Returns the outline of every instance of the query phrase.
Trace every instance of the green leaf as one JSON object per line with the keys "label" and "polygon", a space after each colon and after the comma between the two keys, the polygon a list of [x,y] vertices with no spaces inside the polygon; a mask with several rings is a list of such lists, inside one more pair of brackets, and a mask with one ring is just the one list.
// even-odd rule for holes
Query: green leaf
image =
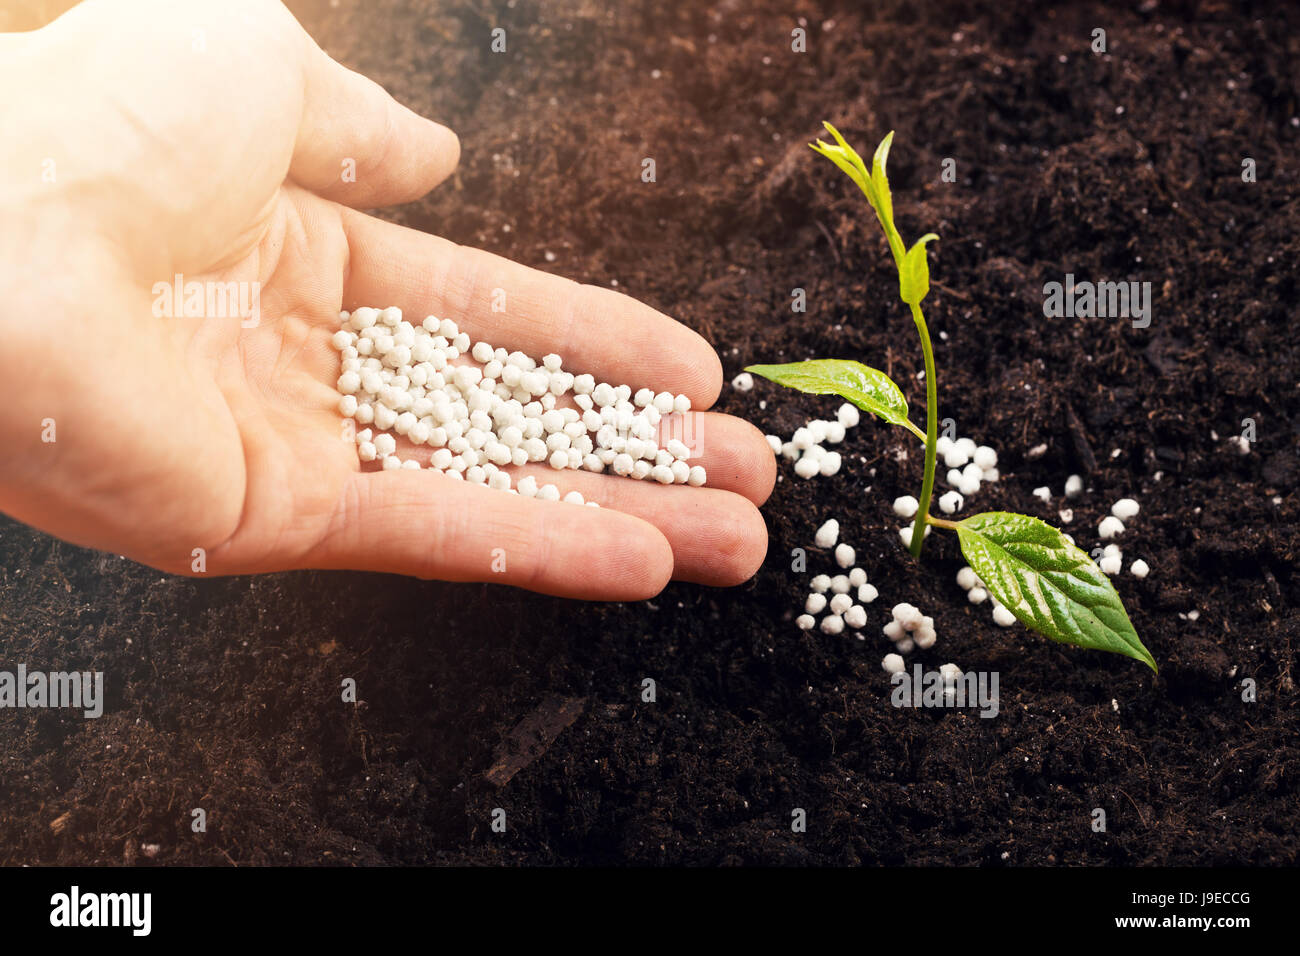
{"label": "green leaf", "polygon": [[894,224],[892,202],[886,169],[888,156],[893,136],[892,130],[880,143],[873,157],[870,173],[862,158],[844,139],[837,129],[828,122],[823,123],[836,141],[836,145],[832,146],[819,139],[810,145],[812,149],[831,160],[855,182],[866,196],[884,231],[897,266],[901,271],[904,255],[903,242]]}
{"label": "green leaf", "polygon": [[866,166],[860,155],[847,142],[834,126],[824,120],[823,125],[832,135],[836,142],[838,151],[844,154],[856,169],[858,176],[864,179],[869,179],[870,175],[867,171]]}
{"label": "green leaf", "polygon": [[885,373],[851,360],[823,359],[777,365],[751,365],[745,370],[782,385],[810,394],[833,394],[841,396],[860,408],[892,424],[904,425],[908,423],[908,405],[900,389]]}
{"label": "green leaf", "polygon": [[1070,543],[1060,531],[1035,518],[1001,511],[973,515],[956,524],[963,555],[990,593],[1024,624],[1055,641],[1122,654],[1145,663],[1155,672],[1156,663],[1137,635],[1110,580],[1083,551]]}
{"label": "green leaf", "polygon": [[820,139],[810,145],[810,148],[834,162],[840,169],[860,186],[866,194],[869,201],[874,205],[874,200],[869,181],[863,178],[850,159],[839,148],[826,144]]}
{"label": "green leaf", "polygon": [[896,232],[893,221],[892,197],[886,171],[887,160],[894,134],[891,130],[878,146],[873,158],[871,176],[877,197],[876,209],[887,233],[892,230]]}
{"label": "green leaf", "polygon": [[828,121],[823,124],[836,141],[836,145],[832,146],[819,139],[809,147],[831,160],[860,187],[873,209],[877,208],[877,197],[874,184],[860,155],[852,148]]}
{"label": "green leaf", "polygon": [[927,233],[918,240],[907,253],[899,270],[900,286],[900,296],[904,302],[910,305],[917,305],[927,296],[929,289],[929,274],[928,261],[925,247],[927,243],[939,239],[935,233]]}

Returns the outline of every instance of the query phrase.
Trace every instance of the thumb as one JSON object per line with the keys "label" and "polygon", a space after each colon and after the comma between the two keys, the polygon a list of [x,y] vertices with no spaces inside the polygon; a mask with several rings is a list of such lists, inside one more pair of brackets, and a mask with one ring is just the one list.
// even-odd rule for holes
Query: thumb
{"label": "thumb", "polygon": [[380,85],[334,61],[304,33],[306,49],[304,104],[290,169],[290,178],[325,198],[361,209],[415,200],[447,178],[459,162],[459,138],[449,128],[424,118],[394,100]]}

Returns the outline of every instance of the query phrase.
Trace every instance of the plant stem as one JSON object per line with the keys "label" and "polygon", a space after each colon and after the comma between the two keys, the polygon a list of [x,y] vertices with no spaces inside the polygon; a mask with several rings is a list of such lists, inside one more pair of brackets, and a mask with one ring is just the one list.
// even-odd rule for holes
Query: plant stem
{"label": "plant stem", "polygon": [[933,516],[929,516],[927,520],[929,524],[951,530],[956,530],[959,523]]}
{"label": "plant stem", "polygon": [[926,443],[923,483],[917,514],[912,531],[911,552],[915,558],[920,559],[922,550],[935,477],[938,416],[937,411],[937,384],[932,345],[925,320],[918,304],[911,304],[912,316],[920,337],[925,363],[927,428],[925,437]]}

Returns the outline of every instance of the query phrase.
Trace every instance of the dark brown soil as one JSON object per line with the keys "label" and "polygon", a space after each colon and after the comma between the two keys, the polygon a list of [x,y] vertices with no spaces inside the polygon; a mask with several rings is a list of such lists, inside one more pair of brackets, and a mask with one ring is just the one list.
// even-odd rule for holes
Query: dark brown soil
{"label": "dark brown soil", "polygon": [[[1117,497],[1138,497],[1143,510],[1123,539],[1127,557],[1148,560],[1150,577],[1115,579],[1140,634],[1162,666],[1159,678],[1129,659],[1057,646],[1020,628],[999,629],[955,587],[956,543],[936,534],[919,566],[899,547],[890,501],[919,487],[918,457],[898,462],[899,434],[873,421],[851,432],[848,464],[836,480],[797,481],[787,466],[768,506],[769,559],[754,581],[727,592],[675,585],[645,605],[584,606],[498,589],[329,572],[201,581],[173,578],[0,522],[0,629],[7,662],[106,670],[110,701],[103,719],[0,711],[0,862],[9,863],[1295,864],[1300,756],[1293,668],[1300,631],[1295,534],[1300,365],[1291,326],[1297,307],[1300,17],[1288,3],[1171,2],[1106,4],[886,3],[739,2],[444,3],[344,0],[292,4],[323,47],[462,134],[465,155],[457,180],[396,218],[586,281],[616,285],[699,328],[721,351],[729,378],[750,362],[852,356],[891,371],[919,408],[921,356],[877,232],[852,184],[804,146],[826,117],[863,149],[896,128],[890,167],[903,235],[937,231],[927,312],[936,338],[942,416],[1000,451],[1003,478],[972,503],[1057,518],[1031,491],[1088,472],[1071,528],[1084,544]],[[917,661],[1001,672],[1001,714],[893,709],[879,661],[889,647],[877,630],[896,601],[910,601],[936,617],[940,643]],[[834,514],[880,590],[864,641],[797,631],[791,617],[828,557],[811,551],[808,574],[792,573],[790,553]],[[1153,324],[1043,318],[1041,285],[1064,275],[1152,282]],[[835,406],[762,383],[746,395],[725,388],[720,407],[781,434]],[[1244,457],[1225,442],[1253,418],[1258,439]],[[795,17],[807,18],[808,53],[790,52]],[[363,704],[339,703],[343,678],[356,678]],[[507,28],[508,53],[489,52],[492,27]],[[208,833],[190,832],[192,807],[206,808]],[[1107,30],[1108,55],[1089,50],[1093,28]],[[808,314],[790,312],[793,288],[807,290]],[[656,159],[657,183],[641,182],[641,158]],[[943,158],[956,159],[958,183],[940,181]],[[791,832],[792,809],[807,810],[807,833]],[[1257,160],[1258,182],[1241,181],[1244,157]],[[642,679],[657,682],[658,702],[641,702]],[[1092,809],[1106,810],[1108,832],[1092,831]],[[1242,702],[1242,679],[1256,682],[1258,702]],[[489,826],[496,807],[507,812],[505,835]]]}

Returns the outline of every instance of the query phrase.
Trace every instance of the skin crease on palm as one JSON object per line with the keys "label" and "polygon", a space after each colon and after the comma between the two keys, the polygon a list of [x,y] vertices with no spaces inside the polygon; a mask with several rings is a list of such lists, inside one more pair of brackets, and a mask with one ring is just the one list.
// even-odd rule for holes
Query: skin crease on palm
{"label": "skin crease on palm", "polygon": [[[0,36],[0,90],[4,91],[7,145],[0,163],[0,439],[0,510],[69,541],[117,553],[173,573],[191,574],[194,548],[205,549],[207,575],[322,567],[373,570],[460,581],[491,581],[569,597],[624,600],[651,597],[672,578],[714,585],[738,584],[754,574],[766,553],[766,527],[757,509],[772,490],[776,463],[760,432],[740,419],[705,411],[690,412],[708,487],[667,486],[584,472],[556,473],[552,480],[604,505],[595,509],[510,495],[425,471],[363,471],[335,409],[338,356],[329,343],[341,308],[396,305],[416,321],[429,314],[451,318],[475,338],[537,356],[557,351],[568,367],[607,381],[688,394],[695,409],[708,409],[722,388],[721,362],[702,337],[630,297],[532,270],[496,256],[379,220],[359,210],[414,201],[452,173],[461,149],[454,133],[399,106],[379,86],[328,59],[281,5],[264,0],[89,0],[38,32]],[[189,280],[260,282],[260,322],[247,329],[235,318],[156,318],[152,288],[179,273]],[[494,288],[508,290],[508,312],[490,312]],[[506,571],[493,572],[493,549],[504,549]],[[354,159],[357,181],[344,183],[341,170]],[[56,441],[42,441],[43,423],[53,419]]]}

